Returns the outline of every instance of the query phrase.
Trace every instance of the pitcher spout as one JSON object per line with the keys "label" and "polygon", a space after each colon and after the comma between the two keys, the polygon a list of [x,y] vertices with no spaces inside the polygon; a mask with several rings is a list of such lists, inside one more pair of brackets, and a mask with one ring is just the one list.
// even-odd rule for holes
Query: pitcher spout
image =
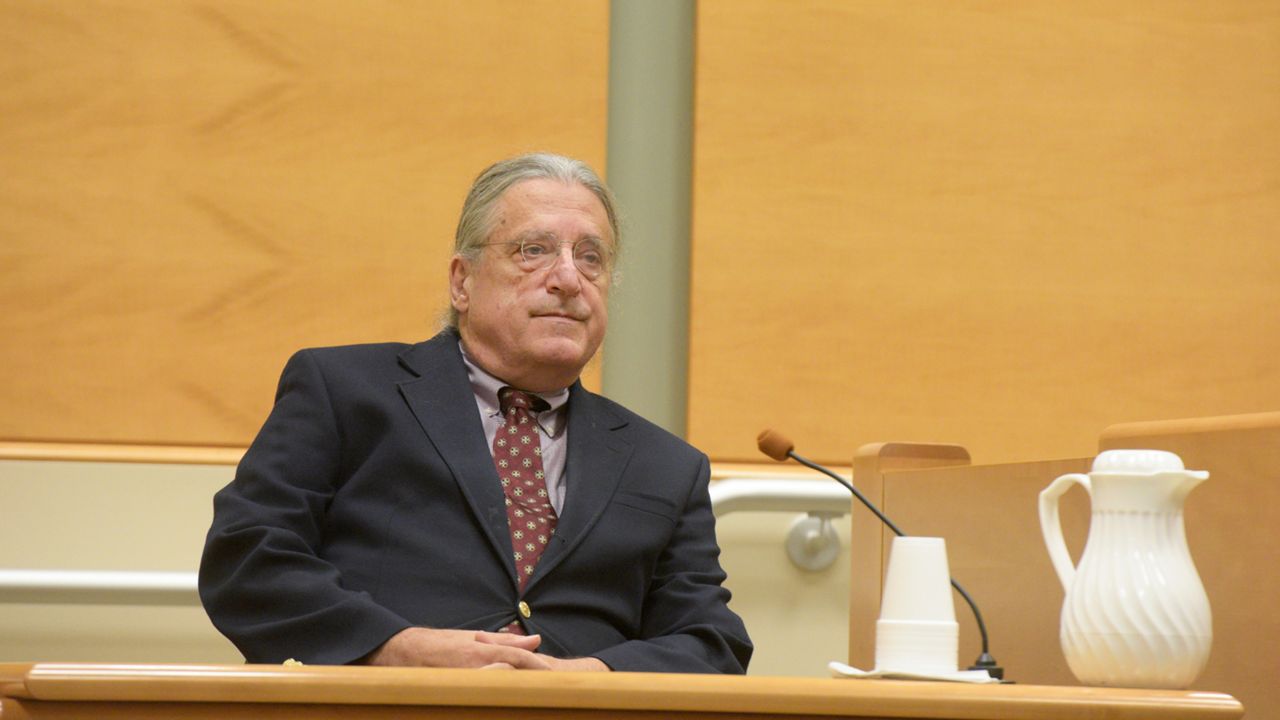
{"label": "pitcher spout", "polygon": [[1191,491],[1209,478],[1209,472],[1201,470],[1187,470],[1179,472],[1169,472],[1157,474],[1157,478],[1165,480],[1170,484],[1172,500],[1180,506]]}

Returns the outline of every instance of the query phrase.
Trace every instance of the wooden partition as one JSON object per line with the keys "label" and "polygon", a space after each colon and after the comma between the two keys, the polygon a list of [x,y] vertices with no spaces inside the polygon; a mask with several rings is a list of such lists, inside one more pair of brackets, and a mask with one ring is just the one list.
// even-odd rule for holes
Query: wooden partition
{"label": "wooden partition", "polygon": [[292,0],[78,0],[74,2],[11,0],[0,4],[0,335],[0,441],[244,447],[267,415],[280,368],[299,347],[369,341],[415,341],[434,335],[447,302],[447,267],[457,215],[472,179],[489,163],[515,153],[546,149],[579,156],[603,172],[607,102],[608,1]]}
{"label": "wooden partition", "polygon": [[[1041,540],[1037,511],[1037,495],[1052,479],[1064,473],[1088,471],[1089,458],[988,466],[961,464],[945,467],[906,469],[901,466],[910,456],[930,453],[935,446],[901,443],[864,447],[854,460],[854,480],[907,534],[945,537],[952,573],[978,603],[989,631],[992,653],[1014,681],[1049,684],[1075,684],[1058,644],[1058,614],[1062,604],[1062,590]],[[874,667],[875,622],[878,617],[884,569],[893,535],[868,511],[854,507],[851,543],[850,663],[858,667]],[[1072,547],[1081,547],[1088,525],[1087,501],[1073,493],[1063,499],[1061,510],[1064,533]],[[960,663],[965,666],[977,659],[981,646],[973,617],[961,598],[956,596],[956,614],[961,628]]]}
{"label": "wooden partition", "polygon": [[0,716],[28,720],[94,718],[464,718],[469,720],[593,718],[651,720],[674,718],[765,720],[772,718],[985,718],[991,720],[1160,720],[1225,720],[1243,715],[1239,702],[1225,694],[999,685],[636,673],[560,673],[412,668],[235,666],[39,665],[0,665]]}
{"label": "wooden partition", "polygon": [[[895,443],[864,448],[854,461],[855,479],[908,534],[945,536],[953,575],[976,598],[988,626],[992,652],[1013,680],[1032,683],[1076,684],[1059,649],[1059,614],[1065,596],[1042,541],[1037,509],[1039,492],[1061,473],[1089,471],[1090,457],[994,465],[964,465],[903,470],[904,457],[936,457],[938,446]],[[1177,452],[1189,468],[1209,470],[1210,480],[1190,494],[1184,511],[1189,546],[1209,596],[1214,618],[1214,641],[1208,665],[1194,687],[1232,692],[1257,717],[1280,716],[1280,620],[1275,611],[1280,591],[1274,535],[1280,524],[1280,412],[1113,426],[1102,433],[1098,449],[1153,448]],[[850,662],[866,668],[874,664],[874,629],[891,535],[870,514],[855,507],[850,634]],[[1065,538],[1076,559],[1083,549],[1089,526],[1089,502],[1086,493],[1072,489],[1059,502]],[[957,596],[957,617],[961,626],[960,663],[971,663],[978,653],[977,633],[968,609]]]}
{"label": "wooden partition", "polygon": [[1100,436],[1099,449],[1152,448],[1177,452],[1188,468],[1209,470],[1211,478],[1192,492],[1186,502],[1186,531],[1192,555],[1210,598],[1215,639],[1203,686],[1232,692],[1253,709],[1252,718],[1280,717],[1280,572],[1280,411],[1247,415],[1119,424],[1108,428]]}

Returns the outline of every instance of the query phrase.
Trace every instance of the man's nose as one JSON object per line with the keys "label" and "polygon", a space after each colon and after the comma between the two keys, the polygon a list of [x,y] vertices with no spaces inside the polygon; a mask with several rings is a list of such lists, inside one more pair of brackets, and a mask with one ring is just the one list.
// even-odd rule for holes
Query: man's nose
{"label": "man's nose", "polygon": [[570,295],[577,294],[581,289],[581,276],[574,259],[572,246],[562,245],[556,258],[548,272],[548,290],[557,291]]}

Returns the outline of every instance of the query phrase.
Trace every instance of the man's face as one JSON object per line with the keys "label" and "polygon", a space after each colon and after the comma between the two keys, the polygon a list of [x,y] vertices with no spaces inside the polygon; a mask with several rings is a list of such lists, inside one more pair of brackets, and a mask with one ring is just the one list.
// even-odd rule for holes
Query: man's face
{"label": "man's face", "polygon": [[[455,255],[450,266],[451,299],[459,315],[458,326],[468,355],[485,370],[520,389],[540,392],[562,388],[572,383],[599,347],[606,330],[609,271],[592,280],[580,273],[572,259],[572,244],[593,238],[612,251],[615,242],[604,207],[596,196],[584,186],[548,179],[532,179],[512,185],[496,203],[493,230],[476,262]],[[548,237],[561,243],[555,260],[547,267],[530,271],[521,261],[520,238]]]}

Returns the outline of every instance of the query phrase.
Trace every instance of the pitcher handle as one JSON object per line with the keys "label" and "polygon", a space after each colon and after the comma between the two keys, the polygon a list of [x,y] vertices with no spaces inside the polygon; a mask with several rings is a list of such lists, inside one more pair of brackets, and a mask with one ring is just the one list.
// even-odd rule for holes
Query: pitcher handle
{"label": "pitcher handle", "polygon": [[1039,515],[1043,537],[1055,570],[1066,593],[1069,593],[1075,574],[1075,569],[1067,549],[1061,527],[1058,502],[1061,495],[1067,491],[1073,483],[1081,485],[1091,496],[1091,485],[1088,475],[1077,473],[1061,475],[1039,494]]}

